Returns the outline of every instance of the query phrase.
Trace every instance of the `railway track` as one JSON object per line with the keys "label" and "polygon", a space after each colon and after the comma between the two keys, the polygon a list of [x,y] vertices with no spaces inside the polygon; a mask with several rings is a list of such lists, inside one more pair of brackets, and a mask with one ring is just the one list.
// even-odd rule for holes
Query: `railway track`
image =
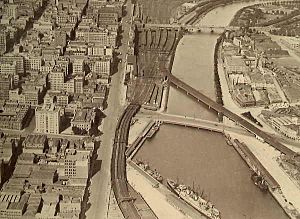
{"label": "railway track", "polygon": [[113,151],[111,167],[111,175],[112,187],[115,194],[116,198],[124,217],[130,219],[140,219],[141,217],[133,203],[135,201],[131,197],[128,189],[128,185],[126,173],[126,160],[125,151],[127,146],[129,129],[132,117],[136,114],[140,107],[140,105],[136,104],[130,104],[125,110],[120,119],[118,123],[116,132],[115,133],[115,137]]}
{"label": "railway track", "polygon": [[[127,107],[119,119],[115,133],[111,166],[111,178],[112,186],[116,199],[124,217],[130,219],[138,219],[142,218],[140,212],[137,208],[134,203],[135,200],[131,197],[128,186],[126,171],[126,151],[128,143],[128,137],[131,120],[135,114],[139,111],[140,107],[147,101],[150,101],[155,88],[155,84],[158,76],[162,76],[160,73],[165,71],[167,57],[173,53],[177,38],[176,39],[177,33],[173,32],[170,39],[168,39],[168,33],[169,31],[165,30],[166,37],[160,37],[163,35],[164,31],[158,33],[155,31],[147,30],[149,31],[142,30],[138,44],[140,49],[144,50],[143,55],[139,57],[141,64],[138,69],[142,69],[142,74],[139,74],[134,90],[135,90],[131,103]],[[168,44],[167,52],[163,44]],[[144,48],[150,49],[148,51]]]}

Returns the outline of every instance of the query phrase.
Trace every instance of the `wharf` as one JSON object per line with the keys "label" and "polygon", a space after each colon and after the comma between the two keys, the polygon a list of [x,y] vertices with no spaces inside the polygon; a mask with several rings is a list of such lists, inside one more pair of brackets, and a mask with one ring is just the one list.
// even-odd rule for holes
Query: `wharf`
{"label": "wharf", "polygon": [[252,170],[265,179],[268,184],[269,189],[275,190],[276,189],[280,189],[280,185],[278,183],[265,168],[261,163],[249,149],[244,143],[242,143],[236,139],[232,142],[234,144],[233,145],[236,150],[248,165]]}
{"label": "wharf", "polygon": [[[128,180],[130,184],[134,187],[136,191],[140,193],[151,208],[154,212],[160,218],[182,218],[188,219],[192,218],[207,219],[203,215],[191,206],[177,196],[167,188],[164,184],[160,183],[141,169],[141,168],[131,161],[127,161],[128,163],[127,168]],[[160,199],[155,199],[155,196],[160,196]],[[172,213],[175,213],[173,217],[171,217]],[[146,187],[149,188],[146,190]]]}
{"label": "wharf", "polygon": [[251,169],[264,178],[268,185],[268,189],[271,194],[278,203],[289,217],[293,219],[295,219],[299,218],[299,213],[296,207],[295,207],[289,202],[288,202],[283,193],[280,185],[277,181],[252,152],[248,147],[246,144],[242,143],[238,140],[233,138],[231,138],[231,142],[233,146],[238,153]]}
{"label": "wharf", "polygon": [[151,120],[141,133],[139,136],[137,136],[133,143],[129,146],[128,147],[125,153],[127,158],[131,159],[137,152],[146,140],[147,138],[151,138],[158,129],[154,127],[158,125],[156,121]]}

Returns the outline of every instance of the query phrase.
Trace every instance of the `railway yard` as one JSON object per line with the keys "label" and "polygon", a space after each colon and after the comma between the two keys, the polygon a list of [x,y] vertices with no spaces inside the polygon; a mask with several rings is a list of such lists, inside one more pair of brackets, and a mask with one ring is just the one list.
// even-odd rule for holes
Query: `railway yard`
{"label": "railway yard", "polygon": [[[139,102],[145,108],[155,110],[159,108],[161,103],[163,88],[164,90],[163,80],[171,60],[171,54],[176,50],[176,45],[180,38],[180,31],[172,29],[171,30],[158,28],[152,29],[141,28],[136,30],[136,43],[137,65],[137,74],[135,78],[129,82],[127,94],[127,99],[131,102]],[[142,92],[135,92],[138,90]]]}
{"label": "railway yard", "polygon": [[[130,103],[125,110],[119,119],[115,135],[111,166],[111,178],[113,190],[120,208],[125,218],[143,218],[142,215],[143,212],[134,200],[129,191],[129,187],[126,174],[126,157],[125,153],[128,145],[128,134],[132,119],[141,107],[149,108],[150,102],[155,110],[159,107],[162,96],[163,86],[163,79],[167,72],[181,34],[179,30],[155,29],[148,29],[140,28],[136,33],[135,37],[136,41],[137,69],[138,69],[136,77],[128,84],[127,98]],[[154,214],[148,218],[157,218]]]}
{"label": "railway yard", "polygon": [[[132,123],[132,119],[141,108],[153,110],[159,110],[161,106],[163,91],[168,85],[165,79],[168,78],[168,82],[180,88],[185,92],[192,95],[198,102],[203,102],[223,115],[228,117],[256,134],[258,138],[265,142],[269,143],[284,154],[290,154],[294,153],[286,147],[277,142],[263,132],[221,106],[220,106],[203,95],[199,96],[195,89],[186,85],[187,90],[184,89],[183,82],[171,75],[170,70],[177,45],[184,33],[181,29],[161,27],[157,26],[145,27],[144,23],[171,23],[170,19],[176,15],[179,6],[187,0],[164,1],[160,0],[149,1],[143,0],[136,0],[134,11],[135,16],[134,31],[134,55],[136,59],[134,66],[136,70],[127,82],[126,100],[128,104],[125,108],[123,114],[119,117],[114,139],[113,149],[111,163],[111,177],[112,187],[118,204],[123,214],[124,218],[144,218],[143,212],[147,208],[147,218],[158,218],[145,202],[138,203],[130,190],[130,186],[127,180],[126,168],[129,130]],[[216,2],[200,1],[190,10],[178,18],[178,23],[191,24],[197,24],[202,15],[218,6],[233,2],[230,0],[216,0]],[[266,178],[273,180],[268,174]]]}

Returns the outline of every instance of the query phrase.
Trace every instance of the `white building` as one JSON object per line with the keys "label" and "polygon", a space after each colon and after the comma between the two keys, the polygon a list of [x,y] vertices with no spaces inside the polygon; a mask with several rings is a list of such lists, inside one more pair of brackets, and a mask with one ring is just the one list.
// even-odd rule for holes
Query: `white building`
{"label": "white building", "polygon": [[36,117],[36,132],[40,133],[53,134],[59,134],[60,130],[61,114],[61,109],[53,104],[49,105],[44,104],[43,108],[41,109],[36,109],[35,115]]}
{"label": "white building", "polygon": [[93,64],[92,68],[93,72],[94,72],[99,75],[105,75],[109,76],[110,74],[110,60],[106,59],[102,60],[96,60]]}
{"label": "white building", "polygon": [[68,178],[87,179],[89,174],[90,155],[90,151],[82,150],[71,149],[67,149],[66,154],[64,165],[64,170],[65,176],[70,177]]}

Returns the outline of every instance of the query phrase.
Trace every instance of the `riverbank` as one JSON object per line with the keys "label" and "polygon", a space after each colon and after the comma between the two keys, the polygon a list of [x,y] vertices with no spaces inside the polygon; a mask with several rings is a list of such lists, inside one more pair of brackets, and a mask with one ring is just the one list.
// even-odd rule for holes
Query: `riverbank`
{"label": "riverbank", "polygon": [[[225,33],[222,33],[217,39],[217,41],[215,45],[214,54],[214,82],[216,94],[216,102],[221,105],[223,106],[224,105],[223,101],[223,97],[222,92],[220,80],[218,69],[218,66],[220,46],[222,45],[225,35]],[[219,114],[218,113],[218,118],[221,123],[223,120],[223,115]]]}
{"label": "riverbank", "polygon": [[278,202],[284,211],[288,214],[290,218],[295,218],[299,217],[300,207],[300,200],[297,198],[300,197],[300,191],[298,187],[290,179],[283,171],[280,167],[278,162],[275,160],[280,156],[280,152],[276,150],[267,144],[263,143],[256,139],[234,133],[230,133],[230,135],[233,140],[236,139],[246,144],[246,146],[253,154],[256,158],[263,166],[279,185],[281,188],[275,189],[269,188],[269,191],[277,202]]}

